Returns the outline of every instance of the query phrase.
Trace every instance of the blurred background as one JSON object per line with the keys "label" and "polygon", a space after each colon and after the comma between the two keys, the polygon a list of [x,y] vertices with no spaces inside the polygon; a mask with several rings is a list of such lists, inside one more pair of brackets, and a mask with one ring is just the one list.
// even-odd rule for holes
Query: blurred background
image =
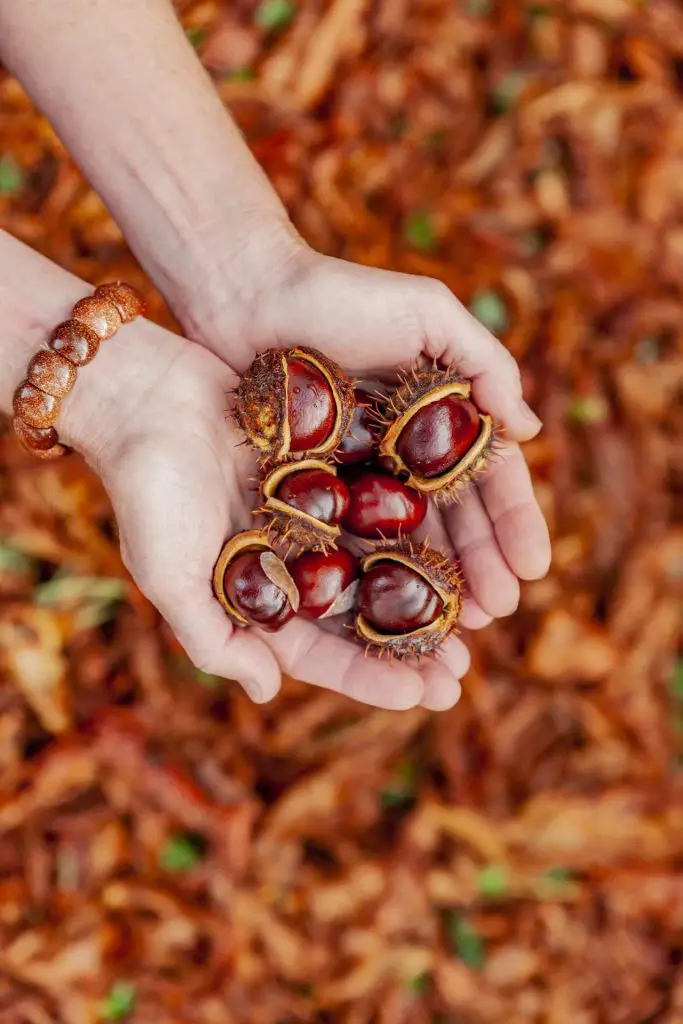
{"label": "blurred background", "polygon": [[[382,712],[291,682],[273,705],[253,707],[231,683],[197,673],[121,567],[109,504],[99,483],[75,457],[60,464],[32,461],[0,426],[0,1024],[87,1024],[101,1020],[169,1024],[681,1024],[683,1017],[683,665],[680,646],[683,573],[683,6],[676,0],[234,0],[178,4],[187,34],[308,242],[330,254],[443,279],[521,362],[528,396],[546,430],[525,448],[554,538],[554,565],[547,580],[524,586],[519,613],[470,638],[473,660],[461,703],[448,714]],[[116,225],[16,82],[0,71],[0,226],[94,284],[120,275],[145,290],[153,317],[172,327],[170,316],[133,260]]]}

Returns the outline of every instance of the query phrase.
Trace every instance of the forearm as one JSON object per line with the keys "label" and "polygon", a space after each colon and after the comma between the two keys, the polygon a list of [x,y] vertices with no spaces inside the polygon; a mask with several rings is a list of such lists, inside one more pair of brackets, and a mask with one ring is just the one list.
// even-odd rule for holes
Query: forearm
{"label": "forearm", "polygon": [[69,0],[68,4],[47,0],[0,0],[0,44],[3,59],[41,108],[107,204],[136,255],[187,328],[191,329],[200,309],[219,301],[236,309],[249,307],[262,284],[287,260],[294,244],[292,230],[280,201],[231,120],[187,40],[168,0]]}
{"label": "forearm", "polygon": [[[169,367],[187,342],[162,330],[151,322],[141,319],[122,326],[115,336],[101,343],[95,359],[81,369],[72,391],[61,400],[59,416],[55,425],[61,440],[75,447],[99,468],[100,456],[116,437],[118,429],[133,409],[137,408],[164,369],[158,355],[161,347]],[[14,391],[25,377],[29,360],[40,349],[46,347],[54,328],[69,317],[73,304],[93,291],[89,286],[4,232],[0,231],[0,412],[12,416]]]}

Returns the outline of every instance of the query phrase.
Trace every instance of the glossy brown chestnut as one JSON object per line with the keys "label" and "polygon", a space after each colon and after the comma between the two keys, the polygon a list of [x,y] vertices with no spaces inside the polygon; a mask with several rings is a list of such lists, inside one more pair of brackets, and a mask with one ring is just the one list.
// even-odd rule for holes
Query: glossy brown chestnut
{"label": "glossy brown chestnut", "polygon": [[335,411],[334,399],[330,385],[319,369],[300,359],[288,359],[288,383],[287,387],[288,405],[288,418],[290,433],[290,451],[299,453],[317,448],[322,445],[330,434],[334,423]]}
{"label": "glossy brown chestnut", "polygon": [[310,551],[300,554],[288,567],[300,595],[300,605],[299,612],[309,618],[316,619],[346,612],[352,609],[356,590],[354,584],[358,577],[359,560],[342,546],[336,550],[328,552]]}
{"label": "glossy brown chestnut", "polygon": [[384,428],[379,444],[379,457],[391,467],[391,471],[405,478],[407,483],[419,490],[433,495],[436,501],[445,503],[456,499],[458,491],[486,469],[489,454],[494,442],[494,429],[491,417],[480,412],[470,398],[471,384],[452,370],[435,367],[430,369],[416,369],[403,375],[400,385],[387,400],[381,410],[381,420]]}
{"label": "glossy brown chestnut", "polygon": [[360,388],[356,388],[354,393],[355,403],[349,431],[336,450],[334,454],[336,461],[343,465],[352,465],[371,461],[375,452],[376,439],[373,431],[372,410],[373,406],[370,393]]}
{"label": "glossy brown chestnut", "polygon": [[324,523],[338,525],[346,513],[349,506],[349,489],[342,480],[328,472],[317,469],[304,469],[297,472],[293,472],[286,476],[275,492],[275,497],[290,506]]}
{"label": "glossy brown chestnut", "polygon": [[235,392],[234,417],[252,445],[268,459],[282,460],[292,455],[316,456],[331,453],[337,447],[348,431],[353,409],[353,384],[337,365],[321,353],[305,347],[298,347],[288,351],[270,350],[258,355],[242,376]]}
{"label": "glossy brown chestnut", "polygon": [[260,552],[248,552],[237,557],[227,568],[224,579],[225,591],[232,605],[251,623],[269,631],[276,631],[294,616],[294,611],[285,592],[266,575],[262,567]]}
{"label": "glossy brown chestnut", "polygon": [[411,534],[424,520],[428,507],[427,496],[404,483],[399,479],[388,474],[368,470],[348,482],[350,499],[347,512],[343,519],[344,528],[356,536],[366,539],[391,539]]}
{"label": "glossy brown chestnut", "polygon": [[398,437],[397,449],[403,461],[410,471],[428,479],[442,475],[452,468],[472,447],[476,441],[480,431],[479,411],[470,400],[451,394],[420,409],[411,418]]}
{"label": "glossy brown chestnut", "polygon": [[380,561],[362,576],[358,596],[358,607],[365,619],[377,632],[390,635],[412,632],[433,623],[442,612],[443,602],[435,590],[426,579],[413,569],[392,561]]}
{"label": "glossy brown chestnut", "polygon": [[458,567],[447,555],[432,548],[426,541],[418,546],[406,541],[370,553],[362,558],[355,627],[358,638],[366,643],[368,650],[379,656],[385,653],[398,658],[419,657],[434,653],[455,630],[461,606],[461,578]]}
{"label": "glossy brown chestnut", "polygon": [[269,631],[276,631],[286,624],[297,612],[299,605],[299,596],[293,581],[285,565],[272,549],[266,536],[260,531],[252,530],[237,534],[224,545],[216,564],[213,576],[213,587],[215,595],[231,619],[240,626],[255,625]]}
{"label": "glossy brown chestnut", "polygon": [[336,465],[323,460],[309,459],[298,462],[289,462],[276,466],[265,475],[259,488],[263,503],[253,513],[265,515],[269,534],[276,540],[286,542],[295,547],[324,549],[334,546],[341,532],[339,523],[348,506],[349,496],[347,485],[338,478]]}

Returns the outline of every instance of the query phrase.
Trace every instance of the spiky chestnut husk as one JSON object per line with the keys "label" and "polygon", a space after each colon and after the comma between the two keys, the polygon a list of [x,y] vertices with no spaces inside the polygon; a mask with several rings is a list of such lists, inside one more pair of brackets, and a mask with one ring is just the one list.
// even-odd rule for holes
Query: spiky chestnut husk
{"label": "spiky chestnut husk", "polygon": [[[239,427],[265,460],[278,461],[295,458],[308,458],[332,453],[348,433],[355,404],[353,383],[334,362],[316,350],[301,346],[286,351],[270,350],[258,355],[243,374],[235,391],[234,417]],[[304,365],[320,385],[318,398],[330,402],[328,425],[325,421],[326,412],[323,408],[322,433],[309,445],[297,443],[295,426],[293,435],[291,414],[296,403],[302,401],[299,395],[295,401],[289,390],[290,366],[297,363]]]}
{"label": "spiky chestnut husk", "polygon": [[[269,470],[260,485],[261,505],[255,509],[253,515],[265,515],[267,533],[274,543],[287,544],[292,548],[319,550],[335,549],[337,540],[341,534],[339,521],[348,504],[348,490],[343,482],[338,479],[336,466],[323,460],[308,459],[302,461],[282,464]],[[343,502],[339,517],[334,516],[334,522],[326,522],[278,498],[277,492],[287,480],[309,471],[316,471],[329,475],[335,489],[343,490]]]}
{"label": "spiky chestnut husk", "polygon": [[495,440],[493,419],[477,410],[480,425],[478,434],[466,452],[449,468],[435,476],[422,475],[407,465],[399,450],[401,435],[414,416],[423,409],[452,395],[469,402],[471,393],[471,384],[452,370],[442,370],[435,367],[427,370],[415,369],[402,376],[400,385],[386,400],[378,417],[378,421],[384,430],[379,446],[380,455],[397,475],[401,475],[409,485],[432,496],[437,503],[449,503],[457,499],[457,493],[484,471]]}
{"label": "spiky chestnut husk", "polygon": [[[257,623],[263,628],[278,629],[297,613],[299,606],[299,596],[297,588],[284,563],[273,550],[266,534],[259,530],[249,530],[236,534],[224,544],[216,563],[213,574],[213,591],[229,618],[237,625],[244,628]],[[263,620],[255,622],[238,609],[231,599],[228,590],[227,578],[231,568],[241,557],[250,554],[259,555],[260,569],[265,580],[283,592],[289,607],[278,611],[273,615],[273,622],[269,627]]]}
{"label": "spiky chestnut husk", "polygon": [[412,657],[417,658],[435,654],[447,638],[457,631],[457,624],[462,604],[462,578],[458,566],[442,552],[435,550],[425,541],[418,545],[405,541],[367,554],[361,561],[361,591],[363,586],[363,575],[382,563],[392,562],[405,567],[420,575],[435,592],[442,605],[440,612],[435,620],[409,632],[393,634],[380,632],[368,621],[360,610],[355,619],[356,636],[366,645],[367,651],[381,658],[384,654],[401,660]]}

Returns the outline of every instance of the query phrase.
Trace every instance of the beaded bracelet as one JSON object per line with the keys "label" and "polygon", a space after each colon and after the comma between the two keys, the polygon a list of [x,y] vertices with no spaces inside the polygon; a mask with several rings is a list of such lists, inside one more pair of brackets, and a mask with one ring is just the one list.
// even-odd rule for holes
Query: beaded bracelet
{"label": "beaded bracelet", "polygon": [[144,301],[133,287],[120,281],[100,285],[93,295],[80,300],[73,308],[71,318],[62,323],[52,332],[48,349],[40,349],[29,363],[26,378],[15,391],[13,402],[14,416],[12,423],[16,434],[23,447],[40,459],[54,459],[67,453],[69,449],[60,443],[54,424],[59,414],[61,401],[71,390],[76,380],[78,368],[83,367],[95,357],[101,341],[111,338],[123,323],[128,323],[144,313]]}

